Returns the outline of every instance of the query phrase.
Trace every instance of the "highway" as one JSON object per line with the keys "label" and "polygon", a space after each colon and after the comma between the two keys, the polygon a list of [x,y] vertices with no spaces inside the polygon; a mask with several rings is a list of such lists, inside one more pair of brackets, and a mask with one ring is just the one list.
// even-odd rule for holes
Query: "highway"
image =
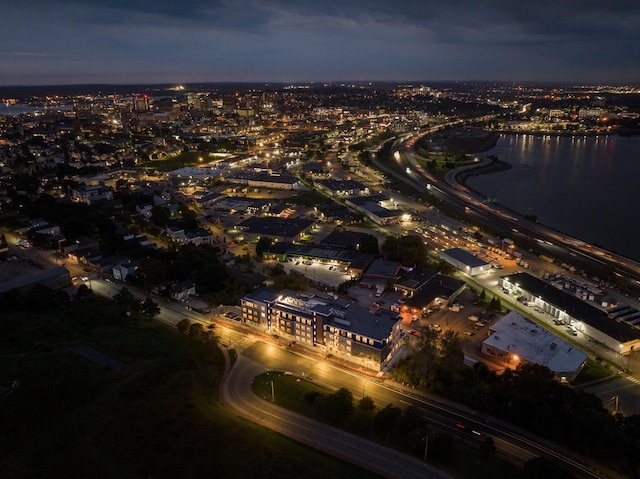
{"label": "highway", "polygon": [[[239,352],[238,361],[226,379],[222,390],[224,402],[239,414],[294,438],[311,445],[310,441],[315,442],[314,434],[308,435],[309,418],[301,419],[299,430],[293,430],[297,415],[274,406],[270,402],[256,397],[250,390],[250,384],[254,376],[269,370],[286,371],[335,390],[341,387],[349,388],[357,400],[365,395],[371,397],[377,406],[392,404],[402,408],[413,407],[423,419],[425,426],[448,432],[466,441],[477,444],[485,440],[487,436],[493,437],[499,455],[512,462],[522,465],[528,460],[538,456],[551,458],[563,464],[578,477],[588,479],[615,477],[610,471],[603,473],[599,471],[585,458],[576,459],[572,454],[542,440],[526,437],[524,432],[515,430],[507,424],[488,418],[457,404],[449,403],[440,398],[427,398],[390,380],[368,377],[355,372],[339,368],[330,363],[284,348],[269,341],[258,340],[248,344]],[[391,468],[385,477],[424,477],[424,463],[417,461],[421,466],[416,469],[411,465],[410,470]],[[338,456],[346,459],[347,452],[353,454],[352,461],[358,465],[365,446],[361,445],[355,450],[337,447]],[[318,434],[318,446],[327,452],[325,436],[326,424],[317,424],[323,432]],[[384,470],[383,465],[387,459],[381,463],[371,462],[379,474]],[[380,454],[379,445],[374,445],[375,456]],[[332,432],[328,437],[332,438],[338,433],[331,427]],[[410,457],[402,455],[407,462]],[[423,476],[413,476],[414,472]]]}
{"label": "highway", "polygon": [[265,371],[264,366],[244,356],[239,356],[223,384],[222,391],[222,402],[239,415],[294,439],[388,478],[418,478],[450,479],[450,476],[422,461],[376,443],[361,438],[279,407],[254,395],[250,388],[253,378]]}
{"label": "highway", "polygon": [[[456,212],[473,217],[473,222],[496,231],[504,237],[518,236],[520,243],[530,243],[538,253],[560,258],[570,263],[577,260],[590,263],[594,271],[600,274],[611,271],[619,277],[627,277],[640,285],[640,263],[572,237],[540,224],[529,221],[522,215],[497,204],[485,202],[483,198],[455,181],[456,172],[450,172],[446,177],[446,181],[441,181],[423,168],[413,147],[418,137],[431,133],[443,126],[439,126],[418,134],[404,135],[395,140],[392,145],[391,154],[398,166],[399,170],[390,169],[381,163],[374,154],[373,159],[377,166],[389,174],[422,192],[427,192]],[[476,158],[479,166],[486,162],[481,158]]]}

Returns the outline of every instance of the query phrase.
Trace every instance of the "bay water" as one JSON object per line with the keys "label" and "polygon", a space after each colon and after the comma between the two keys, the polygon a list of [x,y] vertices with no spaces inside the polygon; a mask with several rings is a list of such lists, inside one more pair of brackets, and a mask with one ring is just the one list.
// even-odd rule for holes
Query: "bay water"
{"label": "bay water", "polygon": [[574,237],[600,246],[640,262],[640,137],[627,137],[612,135],[594,137],[576,136],[542,136],[507,134],[501,136],[494,147],[482,155],[494,155],[513,166],[504,172],[471,177],[466,181],[469,186],[505,206],[524,215],[531,214],[536,215],[539,222]]}

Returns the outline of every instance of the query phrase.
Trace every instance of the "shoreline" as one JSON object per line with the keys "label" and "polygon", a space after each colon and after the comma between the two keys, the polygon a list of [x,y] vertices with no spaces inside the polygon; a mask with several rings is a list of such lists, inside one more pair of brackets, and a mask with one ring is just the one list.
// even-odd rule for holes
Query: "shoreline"
{"label": "shoreline", "polygon": [[575,132],[563,131],[559,132],[555,131],[547,132],[536,130],[523,130],[519,131],[505,130],[486,130],[487,132],[494,133],[498,135],[530,135],[536,137],[543,137],[547,136],[568,138],[575,137],[596,138],[600,136],[605,137],[611,136],[630,137],[640,136],[640,130],[632,129],[618,129],[614,131],[602,132]]}
{"label": "shoreline", "polygon": [[461,185],[482,196],[487,196],[466,184],[466,180],[471,177],[496,173],[509,170],[514,166],[500,159],[494,155],[491,155],[483,158],[489,158],[490,163],[486,165],[481,165],[474,168],[463,167],[462,171],[458,172],[453,175],[454,180]]}
{"label": "shoreline", "polygon": [[[485,153],[496,146],[492,147],[491,149],[474,154],[479,157],[490,159],[491,163],[487,165],[481,165],[476,168],[473,168],[454,173],[453,180],[457,183],[470,191],[479,198],[489,198],[487,194],[468,184],[468,178],[511,170],[515,165],[500,159],[495,155],[485,155]],[[605,242],[595,241],[592,239],[586,239],[574,233],[570,233],[563,229],[548,225],[544,222],[540,221],[537,215],[528,215],[501,202],[495,202],[494,205],[499,205],[502,210],[511,212],[534,223],[566,236],[588,243],[592,243],[602,249],[630,260],[637,263],[640,259],[632,255],[612,249]],[[599,136],[608,137],[623,137],[617,133],[611,133],[604,135],[581,135],[581,137],[595,138]],[[511,135],[528,135],[531,133],[517,132],[505,132],[499,135],[501,137]],[[548,135],[564,138],[570,138],[576,135],[566,134]],[[534,136],[539,139],[548,134],[534,134]],[[630,135],[633,139],[639,135]],[[629,138],[628,135],[623,138]]]}

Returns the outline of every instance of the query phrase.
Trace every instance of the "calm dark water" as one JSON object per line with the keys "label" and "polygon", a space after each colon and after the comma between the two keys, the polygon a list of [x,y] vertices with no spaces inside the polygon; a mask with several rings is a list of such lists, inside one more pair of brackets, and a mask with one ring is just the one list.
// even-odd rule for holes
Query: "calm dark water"
{"label": "calm dark water", "polygon": [[523,214],[536,214],[539,222],[575,237],[601,246],[636,260],[640,260],[640,137],[601,136],[597,137],[543,137],[528,135],[505,135],[500,138],[496,146],[484,154],[492,154],[514,166],[509,171],[469,178],[468,185],[508,207]]}

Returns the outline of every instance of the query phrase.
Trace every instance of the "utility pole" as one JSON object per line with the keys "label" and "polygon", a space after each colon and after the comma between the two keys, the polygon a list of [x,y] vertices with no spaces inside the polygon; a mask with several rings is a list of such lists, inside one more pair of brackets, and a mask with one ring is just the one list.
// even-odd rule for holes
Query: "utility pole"
{"label": "utility pole", "polygon": [[427,459],[428,443],[428,435],[426,435],[424,439],[425,441],[424,457],[424,461],[428,460]]}
{"label": "utility pole", "polygon": [[275,382],[271,381],[271,386],[272,398],[272,402],[276,403],[275,402],[275,398],[274,387],[274,383]]}

